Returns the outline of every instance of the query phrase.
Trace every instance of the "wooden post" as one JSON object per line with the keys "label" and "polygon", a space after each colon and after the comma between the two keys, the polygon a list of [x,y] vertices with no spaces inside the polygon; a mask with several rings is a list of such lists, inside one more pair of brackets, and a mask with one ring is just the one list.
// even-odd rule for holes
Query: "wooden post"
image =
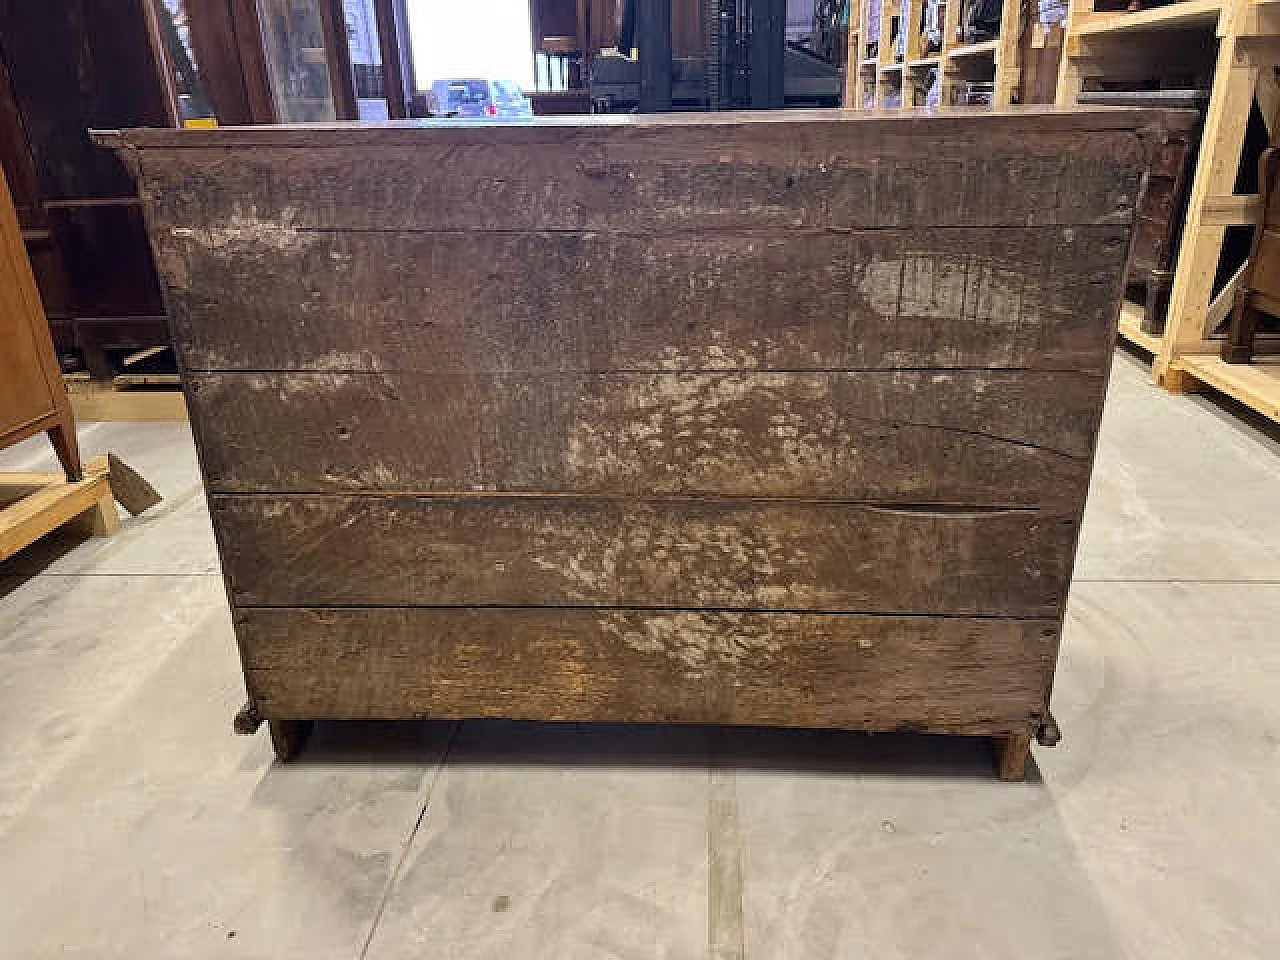
{"label": "wooden post", "polygon": [[1019,42],[1021,31],[1022,0],[1004,0],[1002,9],[1001,26],[997,49],[994,55],[994,84],[992,104],[997,107],[1011,104],[1020,79]]}
{"label": "wooden post", "polygon": [[860,68],[860,27],[863,5],[862,0],[849,0],[849,19],[847,35],[846,58],[842,105],[846,109],[853,109],[860,106],[858,99]]}
{"label": "wooden post", "polygon": [[341,0],[318,0],[325,45],[325,49],[336,115],[339,120],[358,120],[358,109],[345,15]]}
{"label": "wooden post", "polygon": [[384,92],[388,105],[388,114],[391,119],[404,119],[410,116],[409,108],[414,91],[414,82],[411,56],[408,46],[408,33],[403,0],[374,0],[380,52],[382,63]]}
{"label": "wooden post", "polygon": [[1202,144],[1189,202],[1161,351],[1154,360],[1153,375],[1156,382],[1173,388],[1182,381],[1165,378],[1169,368],[1182,354],[1212,352],[1202,345],[1207,336],[1204,326],[1210,301],[1211,291],[1227,226],[1205,216],[1206,207],[1214,197],[1232,194],[1241,154],[1259,68],[1240,48],[1235,36],[1221,37],[1214,81],[1202,138]]}

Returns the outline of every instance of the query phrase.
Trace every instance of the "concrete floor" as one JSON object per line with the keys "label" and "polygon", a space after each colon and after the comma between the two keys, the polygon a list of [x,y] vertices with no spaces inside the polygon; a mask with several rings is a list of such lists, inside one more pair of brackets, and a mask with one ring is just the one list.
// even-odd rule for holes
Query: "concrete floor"
{"label": "concrete floor", "polygon": [[[523,960],[597,958],[877,958],[1206,960],[1280,957],[1280,469],[1280,445],[1208,400],[1168,396],[1148,384],[1146,364],[1118,355],[1070,606],[1054,707],[1065,736],[1057,750],[1039,750],[1029,783],[997,783],[978,741],[829,734],[463,723],[322,725],[301,763],[275,766],[265,735],[233,737],[229,720],[244,696],[190,437],[185,425],[89,424],[81,432],[86,453],[113,449],[157,485],[167,501],[104,541],[42,543],[0,567],[0,958],[402,958]],[[33,440],[0,456],[0,469],[50,468],[45,443]]]}

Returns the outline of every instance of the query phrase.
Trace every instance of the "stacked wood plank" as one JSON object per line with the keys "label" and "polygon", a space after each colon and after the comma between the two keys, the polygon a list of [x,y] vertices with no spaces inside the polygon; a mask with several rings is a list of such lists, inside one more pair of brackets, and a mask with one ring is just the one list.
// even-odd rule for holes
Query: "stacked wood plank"
{"label": "stacked wood plank", "polygon": [[1029,736],[1045,725],[1060,628],[1104,393],[1130,228],[1154,134],[1180,117],[1131,111],[856,118],[832,112],[554,120],[532,124],[136,131],[109,137],[137,168],[173,323],[254,714],[277,724],[317,718],[477,717],[772,724],[987,734],[1013,745],[1004,773],[1018,776]]}

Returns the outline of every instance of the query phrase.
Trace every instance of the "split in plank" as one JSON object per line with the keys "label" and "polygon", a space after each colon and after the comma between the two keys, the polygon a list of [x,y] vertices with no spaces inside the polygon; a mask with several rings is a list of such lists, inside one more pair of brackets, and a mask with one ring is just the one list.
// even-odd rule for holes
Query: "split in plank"
{"label": "split in plank", "polygon": [[1068,585],[1076,527],[1073,511],[920,509],[787,501],[697,500],[643,501],[595,498],[479,495],[471,497],[214,495],[210,501],[236,606],[351,605],[485,605],[699,607],[1038,617],[1059,615]]}

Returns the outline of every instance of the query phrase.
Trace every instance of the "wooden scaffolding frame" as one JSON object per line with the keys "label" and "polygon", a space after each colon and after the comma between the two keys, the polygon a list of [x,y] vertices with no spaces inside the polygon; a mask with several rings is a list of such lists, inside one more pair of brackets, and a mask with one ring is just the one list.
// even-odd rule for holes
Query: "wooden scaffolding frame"
{"label": "wooden scaffolding frame", "polygon": [[1164,63],[1177,63],[1198,31],[1218,42],[1211,91],[1173,282],[1163,335],[1146,334],[1140,327],[1141,309],[1129,304],[1120,317],[1120,335],[1153,354],[1153,380],[1176,393],[1211,387],[1280,422],[1280,356],[1249,364],[1228,365],[1219,356],[1221,341],[1211,337],[1230,311],[1243,274],[1243,268],[1215,295],[1213,287],[1228,227],[1257,224],[1261,213],[1257,194],[1234,194],[1251,108],[1256,100],[1273,144],[1278,140],[1280,117],[1280,3],[1275,0],[1187,0],[1135,13],[1094,11],[1094,0],[1072,0],[1069,9],[1065,50],[1059,75],[1058,104],[1074,105],[1087,78],[1125,76]]}

